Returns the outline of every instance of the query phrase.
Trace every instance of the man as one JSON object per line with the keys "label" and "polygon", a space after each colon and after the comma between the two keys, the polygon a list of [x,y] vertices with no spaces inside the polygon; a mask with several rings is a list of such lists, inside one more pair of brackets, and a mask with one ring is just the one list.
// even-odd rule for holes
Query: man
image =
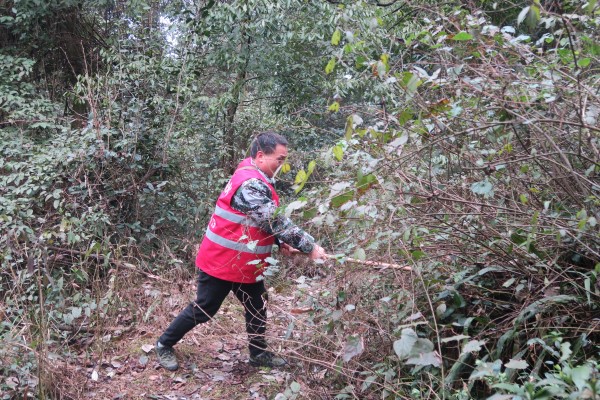
{"label": "man", "polygon": [[268,350],[265,339],[266,321],[266,292],[262,274],[266,265],[265,259],[270,256],[272,244],[278,243],[283,254],[299,251],[308,254],[312,260],[325,258],[325,252],[310,235],[302,230],[282,215],[274,215],[280,200],[274,188],[274,177],[287,158],[287,140],[275,132],[266,132],[258,135],[251,144],[251,156],[240,163],[218,200],[196,258],[196,262],[199,272],[196,300],[188,305],[175,319],[158,340],[155,348],[159,363],[164,368],[173,371],[179,367],[173,347],[193,327],[212,319],[231,290],[245,308],[246,328],[249,338],[250,363],[255,366],[279,367],[284,365],[285,361]]}

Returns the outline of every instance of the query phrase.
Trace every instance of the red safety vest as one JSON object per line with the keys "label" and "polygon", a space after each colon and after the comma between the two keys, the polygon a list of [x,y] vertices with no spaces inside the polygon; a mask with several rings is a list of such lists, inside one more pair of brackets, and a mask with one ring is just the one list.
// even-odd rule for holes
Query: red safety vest
{"label": "red safety vest", "polygon": [[215,210],[210,220],[196,258],[196,266],[203,271],[210,275],[227,281],[243,283],[252,283],[257,282],[257,277],[261,277],[265,267],[265,259],[270,256],[275,237],[262,230],[247,216],[231,207],[231,200],[237,190],[244,181],[254,178],[262,180],[271,190],[273,200],[278,207],[279,198],[273,186],[269,183],[258,169],[252,165],[250,158],[246,158],[239,165],[218,199]]}

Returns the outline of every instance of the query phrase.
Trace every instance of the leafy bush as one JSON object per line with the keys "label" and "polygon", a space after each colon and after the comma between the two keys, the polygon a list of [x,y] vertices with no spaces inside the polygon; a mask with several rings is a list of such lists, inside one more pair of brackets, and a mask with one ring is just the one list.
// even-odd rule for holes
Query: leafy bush
{"label": "leafy bush", "polygon": [[[526,397],[558,391],[549,386],[563,385],[561,396],[580,396],[585,384],[574,385],[567,374],[552,375],[564,365],[578,365],[587,372],[598,358],[597,336],[600,259],[598,235],[598,162],[597,97],[593,92],[599,54],[585,43],[596,41],[597,16],[560,16],[542,13],[540,20],[548,30],[538,41],[510,26],[498,27],[488,23],[484,14],[455,9],[453,21],[438,17],[427,19],[413,32],[397,32],[386,27],[394,22],[376,13],[362,20],[372,22],[369,29],[356,29],[351,17],[360,4],[340,12],[339,28],[332,35],[332,45],[341,48],[326,67],[345,102],[333,102],[331,112],[346,112],[345,138],[319,159],[320,171],[335,183],[303,192],[301,207],[294,207],[330,238],[332,247],[347,257],[406,263],[414,268],[411,277],[392,270],[340,272],[341,292],[353,294],[352,306],[366,308],[363,315],[316,309],[325,331],[334,336],[321,344],[330,352],[312,354],[321,363],[339,350],[339,344],[359,339],[365,349],[337,366],[345,374],[339,389],[351,382],[355,394],[365,385],[386,397],[391,393],[412,393],[410,386],[431,388],[416,397],[446,396],[466,384],[464,394],[479,398],[503,392]],[[548,349],[545,338],[549,331],[564,338],[575,350],[565,358]],[[480,367],[504,373],[501,384],[480,379]],[[389,377],[375,367],[377,360],[397,365],[401,372]],[[380,321],[381,303],[394,308],[383,320],[393,323],[370,325],[371,318]],[[362,101],[352,102],[356,81],[361,83]],[[587,390],[596,391],[593,373],[586,374]],[[572,29],[580,30],[580,41],[567,38]],[[299,191],[309,178],[304,174],[297,177]],[[350,284],[352,275],[360,275],[361,285]],[[405,382],[403,376],[417,375],[414,383]],[[396,35],[400,35],[404,48],[396,47]],[[343,330],[329,329],[343,321]]]}

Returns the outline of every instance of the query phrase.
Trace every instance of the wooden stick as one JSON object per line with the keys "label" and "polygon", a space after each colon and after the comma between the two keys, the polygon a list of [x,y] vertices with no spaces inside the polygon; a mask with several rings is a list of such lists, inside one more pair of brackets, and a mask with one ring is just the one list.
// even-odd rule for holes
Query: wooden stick
{"label": "wooden stick", "polygon": [[[397,264],[388,263],[372,261],[355,259],[354,258],[344,257],[344,261],[347,262],[354,263],[382,268],[386,268],[399,269],[407,271],[412,271],[412,268],[409,266],[404,266]],[[327,254],[326,257],[330,259],[337,259],[338,257],[331,255]]]}
{"label": "wooden stick", "polygon": [[[325,258],[333,260],[337,260],[341,257],[346,262],[354,263],[376,267],[381,268],[387,268],[398,269],[408,271],[412,271],[412,268],[409,266],[404,266],[397,264],[388,263],[372,261],[362,260],[342,256],[340,257],[326,253]],[[292,256],[303,256],[307,257],[309,255],[294,249],[291,253]]]}

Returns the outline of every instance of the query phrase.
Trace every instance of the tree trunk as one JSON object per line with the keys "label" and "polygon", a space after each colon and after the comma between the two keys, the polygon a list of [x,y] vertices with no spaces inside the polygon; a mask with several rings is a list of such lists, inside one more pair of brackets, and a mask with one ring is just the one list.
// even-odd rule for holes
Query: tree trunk
{"label": "tree trunk", "polygon": [[248,66],[250,59],[250,50],[251,38],[247,33],[244,25],[241,30],[240,53],[243,57],[238,65],[236,74],[231,91],[231,99],[228,103],[226,109],[225,117],[224,140],[225,152],[222,158],[222,168],[228,172],[233,173],[238,162],[237,157],[240,145],[245,140],[237,140],[235,124],[235,118],[240,102],[247,76]]}

